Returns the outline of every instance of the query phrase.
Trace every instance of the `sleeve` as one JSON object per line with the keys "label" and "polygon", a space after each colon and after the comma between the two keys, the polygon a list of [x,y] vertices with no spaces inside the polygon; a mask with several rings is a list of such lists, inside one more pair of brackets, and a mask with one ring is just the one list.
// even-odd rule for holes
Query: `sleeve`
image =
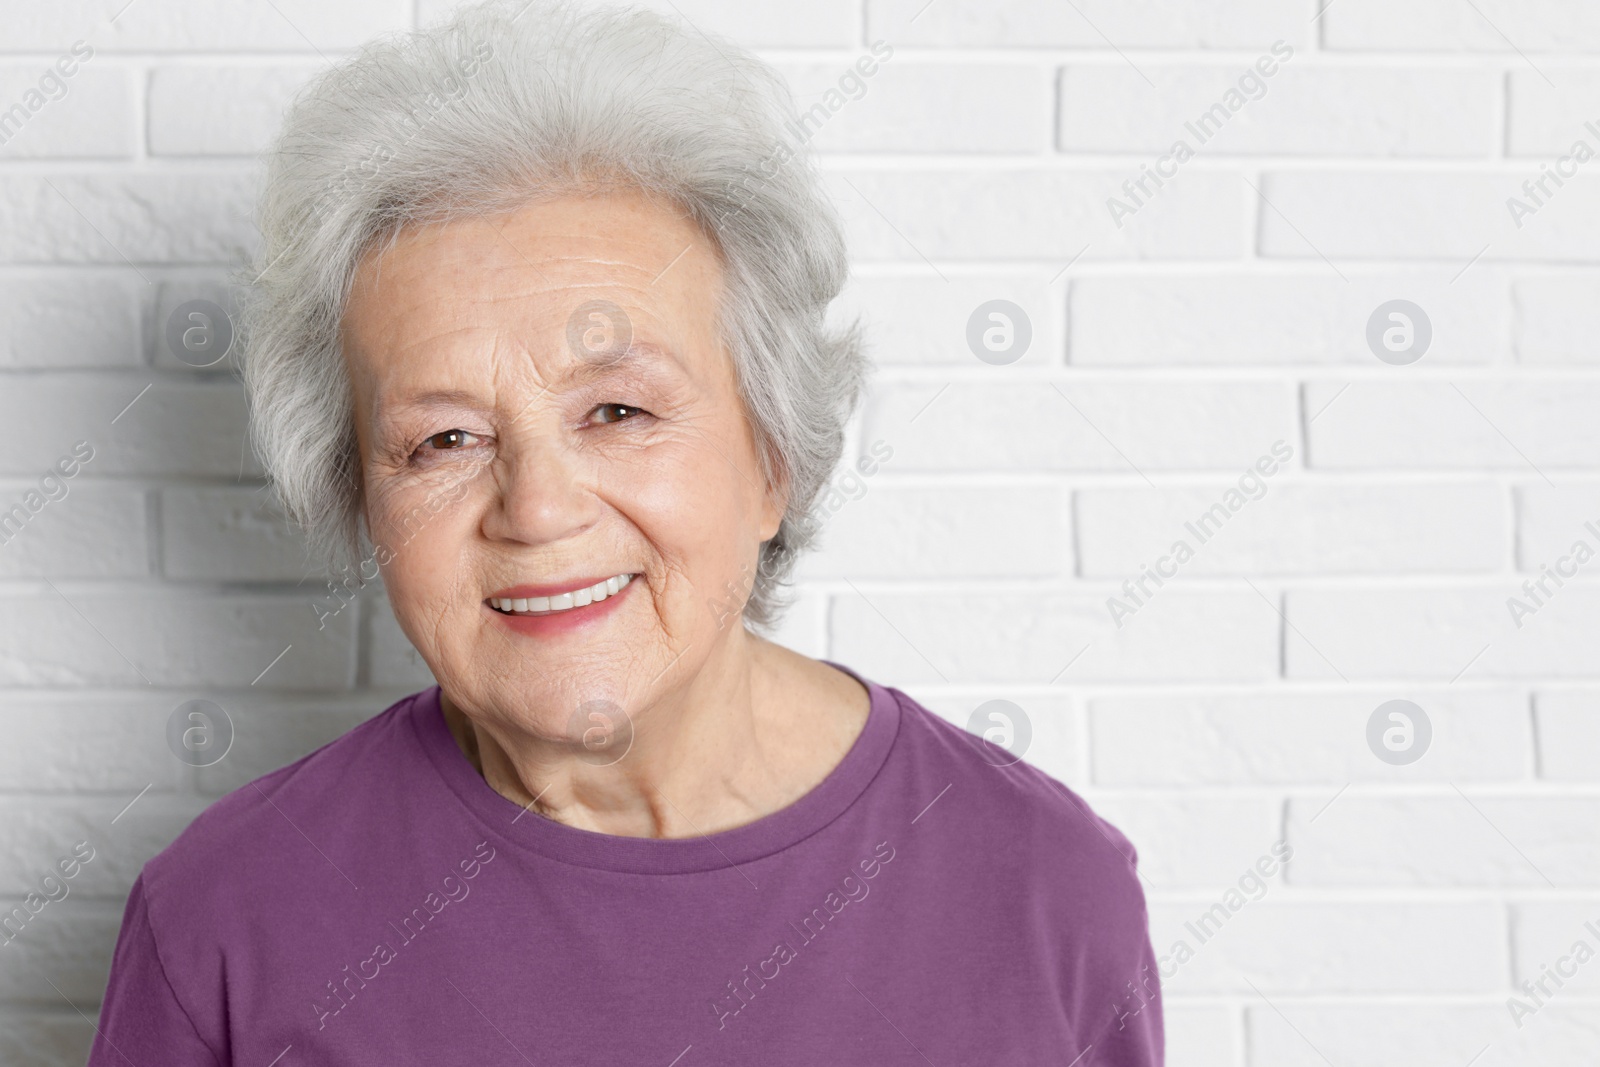
{"label": "sleeve", "polygon": [[188,1010],[179,1002],[161,959],[149,915],[142,873],[131,889],[112,962],[109,981],[87,1067],[155,1067],[227,1067],[227,1061],[212,1050],[201,1037]]}
{"label": "sleeve", "polygon": [[1067,987],[1079,991],[1068,1006],[1085,1047],[1072,1050],[1077,1067],[1163,1067],[1165,1051],[1161,977],[1149,929],[1148,909],[1138,868],[1138,851],[1130,839],[1065,786],[1055,782],[1057,790],[1089,825],[1079,824],[1083,862],[1077,865],[1089,881],[1076,886],[1072,898],[1096,903],[1080,920],[1086,923],[1085,938],[1092,947],[1076,962]]}
{"label": "sleeve", "polygon": [[1136,959],[1130,959],[1125,966],[1125,980],[1116,991],[1117,1002],[1080,1067],[1164,1067],[1164,1022],[1159,973],[1148,933],[1144,931]]}
{"label": "sleeve", "polygon": [[1102,835],[1116,847],[1126,861],[1114,921],[1108,924],[1120,934],[1107,944],[1108,985],[1113,991],[1114,1003],[1090,1050],[1085,1054],[1083,1067],[1163,1067],[1165,1051],[1161,977],[1149,930],[1148,908],[1138,872],[1138,855],[1135,845],[1111,823],[1091,813]]}

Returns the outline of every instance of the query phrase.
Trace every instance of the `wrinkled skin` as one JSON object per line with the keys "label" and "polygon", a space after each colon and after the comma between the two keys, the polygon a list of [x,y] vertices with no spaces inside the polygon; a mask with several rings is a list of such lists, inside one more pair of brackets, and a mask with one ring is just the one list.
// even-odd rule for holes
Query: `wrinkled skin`
{"label": "wrinkled skin", "polygon": [[[715,328],[724,275],[716,246],[675,206],[623,188],[536,200],[509,214],[410,228],[363,258],[341,326],[355,402],[365,516],[397,620],[441,685],[446,716],[459,745],[495,790],[547,817],[581,828],[630,836],[688,836],[742,825],[792,802],[826,776],[849,748],[866,718],[867,693],[849,676],[746,632],[738,620],[764,541],[776,534],[785,491],[763,479],[754,433],[737,391],[732,361]],[[487,606],[486,598],[503,588],[629,573],[641,575],[609,616],[572,632],[535,636],[517,632]],[[581,744],[593,707],[621,710],[633,738],[622,759],[604,766]],[[568,324],[582,305],[599,299],[623,310],[627,327],[589,317],[574,336]]]}

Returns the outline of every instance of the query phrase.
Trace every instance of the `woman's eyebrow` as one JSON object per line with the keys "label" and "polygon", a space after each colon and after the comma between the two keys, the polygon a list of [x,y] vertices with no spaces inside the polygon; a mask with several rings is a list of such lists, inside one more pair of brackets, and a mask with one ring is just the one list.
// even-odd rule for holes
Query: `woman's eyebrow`
{"label": "woman's eyebrow", "polygon": [[679,375],[684,375],[688,372],[683,362],[673,350],[665,346],[649,342],[633,342],[625,351],[613,357],[608,354],[598,354],[580,358],[577,366],[570,371],[569,377],[584,379],[601,377],[612,371],[618,370],[644,372],[663,370]]}
{"label": "woman's eyebrow", "polygon": [[482,410],[490,406],[478,393],[461,389],[428,389],[417,393],[403,391],[391,394],[380,390],[373,399],[372,416],[374,422],[381,423],[407,412],[421,409],[428,410]]}
{"label": "woman's eyebrow", "polygon": [[[687,370],[682,361],[672,349],[655,343],[637,342],[614,358],[602,357],[581,360],[564,375],[564,382],[598,380],[620,374],[634,374],[648,377],[662,372],[676,376],[687,376]],[[374,400],[374,416],[380,419],[408,409],[425,408],[461,408],[482,409],[493,407],[492,403],[474,391],[462,389],[440,388],[413,393],[403,392],[387,395],[381,392]]]}

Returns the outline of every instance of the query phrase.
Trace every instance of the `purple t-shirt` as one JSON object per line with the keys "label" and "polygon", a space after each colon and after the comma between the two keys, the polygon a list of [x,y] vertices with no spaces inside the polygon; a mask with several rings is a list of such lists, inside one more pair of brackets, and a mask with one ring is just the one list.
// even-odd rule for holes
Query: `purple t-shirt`
{"label": "purple t-shirt", "polygon": [[740,828],[698,838],[665,840],[602,835],[546,820],[494,792],[452,740],[434,687],[405,699],[323,748],[220,799],[142,870],[128,900],[90,1067],[505,1064],[804,1065],[1160,1065],[1163,1040],[1156,972],[1132,845],[1064,786],[1023,762],[1001,767],[1003,753],[929,712],[897,689],[868,682],[872,706],[862,733],[836,769],[796,803]]}

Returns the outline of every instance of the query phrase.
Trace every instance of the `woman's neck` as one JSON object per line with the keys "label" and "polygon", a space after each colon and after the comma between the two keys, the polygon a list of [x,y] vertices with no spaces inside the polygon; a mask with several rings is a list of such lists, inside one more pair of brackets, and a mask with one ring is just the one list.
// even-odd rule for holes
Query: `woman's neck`
{"label": "woman's neck", "polygon": [[669,838],[700,836],[741,826],[788,806],[823,780],[839,764],[866,722],[869,701],[865,688],[846,674],[739,629],[689,680],[630,718],[632,734],[612,752],[590,753],[582,747],[471,719],[442,692],[441,706],[456,744],[493,789],[534,814],[577,828],[619,836]]}

